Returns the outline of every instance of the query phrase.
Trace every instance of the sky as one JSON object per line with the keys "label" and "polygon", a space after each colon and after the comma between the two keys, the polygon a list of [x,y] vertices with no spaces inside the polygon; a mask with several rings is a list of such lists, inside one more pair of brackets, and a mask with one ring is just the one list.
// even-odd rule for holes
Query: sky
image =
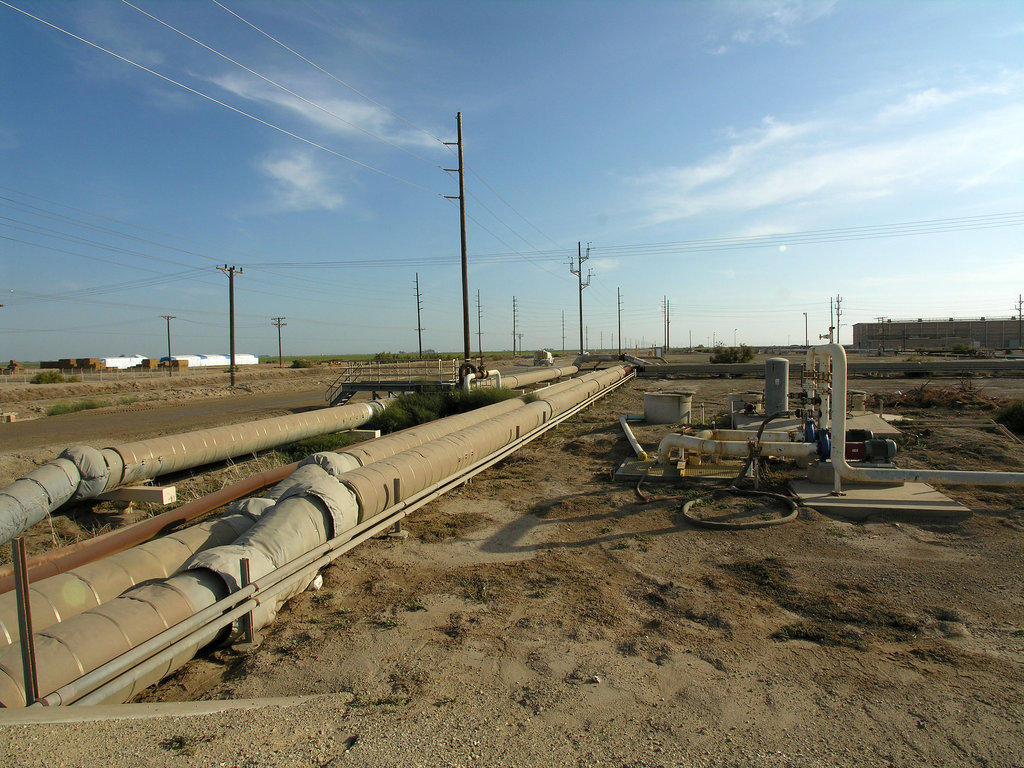
{"label": "sky", "polygon": [[0,360],[166,354],[168,321],[175,355],[228,351],[229,277],[217,267],[234,267],[236,351],[276,357],[279,317],[284,355],[337,355],[404,351],[431,350],[461,352],[463,343],[460,227],[456,114],[462,113],[472,349],[496,350],[521,349],[579,349],[578,254],[582,251],[584,343],[591,350],[664,342],[667,303],[671,346],[800,344],[826,334],[838,304],[840,341],[850,344],[852,323],[889,318],[1016,317],[1024,273],[1024,4],[1016,0],[963,2],[843,0],[595,1],[75,0],[0,0]]}

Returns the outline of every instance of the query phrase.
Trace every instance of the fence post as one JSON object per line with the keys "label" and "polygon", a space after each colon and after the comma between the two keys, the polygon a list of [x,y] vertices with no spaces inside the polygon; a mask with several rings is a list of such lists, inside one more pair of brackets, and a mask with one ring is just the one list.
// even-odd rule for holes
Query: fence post
{"label": "fence post", "polygon": [[38,700],[39,696],[37,673],[28,579],[25,544],[23,537],[12,538],[12,556],[14,567],[15,587],[19,627],[26,702],[26,706],[30,706]]}

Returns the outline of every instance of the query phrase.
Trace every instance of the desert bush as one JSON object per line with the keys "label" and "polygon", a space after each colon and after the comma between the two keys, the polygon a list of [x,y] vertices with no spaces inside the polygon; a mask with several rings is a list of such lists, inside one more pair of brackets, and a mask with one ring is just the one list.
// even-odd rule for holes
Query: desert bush
{"label": "desert bush", "polygon": [[68,380],[57,370],[51,370],[43,370],[38,373],[31,379],[31,383],[36,384],[64,383]]}
{"label": "desert bush", "polygon": [[290,367],[294,369],[300,369],[313,367],[313,363],[311,361],[304,359],[294,359],[292,362]]}
{"label": "desert bush", "polygon": [[719,344],[710,357],[710,362],[714,364],[733,363],[743,363],[750,362],[754,357],[754,350],[743,343],[737,347],[729,347]]}
{"label": "desert bush", "polygon": [[1016,434],[1024,434],[1024,400],[1019,400],[1000,410],[995,419],[997,422],[1002,424]]}
{"label": "desert bush", "polygon": [[401,395],[383,413],[376,416],[364,426],[369,429],[379,429],[384,433],[389,433],[452,415],[465,412],[518,396],[513,390],[476,389],[468,392],[461,390],[450,390],[415,393]]}
{"label": "desert bush", "polygon": [[67,402],[61,401],[50,407],[45,413],[49,416],[59,415],[86,410],[107,407],[109,402],[98,400],[88,399],[83,401]]}

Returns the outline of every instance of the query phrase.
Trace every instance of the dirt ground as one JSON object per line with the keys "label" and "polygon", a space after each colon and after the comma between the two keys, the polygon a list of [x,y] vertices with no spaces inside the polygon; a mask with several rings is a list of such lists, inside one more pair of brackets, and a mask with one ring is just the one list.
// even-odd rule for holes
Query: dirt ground
{"label": "dirt ground", "polygon": [[[1024,765],[1024,490],[943,488],[974,511],[969,520],[943,524],[890,520],[851,523],[802,508],[795,523],[755,531],[713,531],[693,527],[682,518],[680,505],[712,481],[644,490],[678,498],[641,504],[632,486],[612,481],[612,472],[631,453],[618,424],[618,414],[641,412],[643,391],[693,390],[695,419],[723,412],[728,392],[751,390],[754,380],[640,380],[632,382],[459,489],[421,509],[407,523],[408,539],[375,538],[323,569],[324,586],[292,600],[255,650],[216,649],[146,693],[146,702],[202,701],[192,714],[156,715],[150,706],[117,712],[122,719],[35,725],[3,725],[2,765],[419,766],[1016,766]],[[1024,379],[1000,379],[965,382],[879,379],[850,382],[917,419],[905,428],[898,464],[1024,471],[1021,443],[979,422],[992,417],[991,402],[1024,397]],[[217,701],[274,698],[274,702],[241,711],[221,710]],[[667,428],[639,425],[637,439],[653,448]],[[935,405],[920,395],[947,390]],[[781,481],[788,470],[774,466],[769,477]]]}

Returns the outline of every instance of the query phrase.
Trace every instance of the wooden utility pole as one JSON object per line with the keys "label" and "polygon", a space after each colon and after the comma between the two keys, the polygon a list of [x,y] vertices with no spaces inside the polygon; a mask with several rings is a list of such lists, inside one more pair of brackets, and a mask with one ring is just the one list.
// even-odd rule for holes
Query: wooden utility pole
{"label": "wooden utility pole", "polygon": [[458,199],[460,207],[461,262],[464,336],[464,363],[469,366],[471,353],[470,344],[468,272],[466,226],[464,170],[462,122],[462,114],[460,111],[457,115],[457,142],[444,142],[449,146],[457,146],[458,154],[458,169],[443,169],[447,172],[457,172],[459,180],[459,196],[444,196],[449,199]]}
{"label": "wooden utility pole", "polygon": [[583,256],[581,242],[578,242],[578,265],[574,267],[570,258],[568,265],[571,273],[579,278],[579,310],[580,344],[580,355],[584,354],[585,350],[583,311],[583,290],[590,285],[590,281],[593,274],[592,270],[588,270],[588,274],[585,282],[582,276],[582,264],[589,259],[589,254],[590,246],[588,242],[587,257]]}
{"label": "wooden utility pole", "polygon": [[237,268],[234,266],[223,265],[225,266],[216,268],[229,276],[229,322],[230,344],[230,386],[234,388],[236,371],[235,358],[236,360],[235,349],[234,294],[234,278],[235,274],[243,274],[242,268]]}
{"label": "wooden utility pole", "polygon": [[418,278],[418,271],[415,275],[415,290],[417,309],[417,323],[418,345],[418,358],[422,359],[423,355],[422,340],[422,333],[421,312],[422,304]]}
{"label": "wooden utility pole", "polygon": [[512,345],[512,354],[514,358],[516,355],[517,321],[517,300],[515,296],[513,296],[512,305],[512,318],[513,322],[512,337],[513,344]]}
{"label": "wooden utility pole", "polygon": [[283,366],[282,337],[281,328],[287,324],[284,321],[286,317],[274,317],[272,320],[272,324],[277,327],[279,346],[279,368]]}
{"label": "wooden utility pole", "polygon": [[477,295],[477,310],[478,328],[477,332],[478,338],[478,354],[482,365],[483,356],[482,355],[482,337],[481,324],[482,312],[480,291],[478,288]]}
{"label": "wooden utility pole", "polygon": [[175,316],[165,315],[161,315],[162,318],[166,320],[167,328],[167,342],[168,374],[170,378],[172,375],[171,345],[170,320],[175,319]]}
{"label": "wooden utility pole", "polygon": [[621,319],[621,311],[622,307],[621,302],[621,289],[617,287],[617,337],[619,341],[617,352],[618,355],[621,359],[622,353]]}
{"label": "wooden utility pole", "polygon": [[1022,318],[1021,314],[1024,309],[1024,303],[1022,303],[1023,294],[1019,294],[1017,307],[1018,331],[1018,349],[1024,349],[1024,344],[1022,344]]}

